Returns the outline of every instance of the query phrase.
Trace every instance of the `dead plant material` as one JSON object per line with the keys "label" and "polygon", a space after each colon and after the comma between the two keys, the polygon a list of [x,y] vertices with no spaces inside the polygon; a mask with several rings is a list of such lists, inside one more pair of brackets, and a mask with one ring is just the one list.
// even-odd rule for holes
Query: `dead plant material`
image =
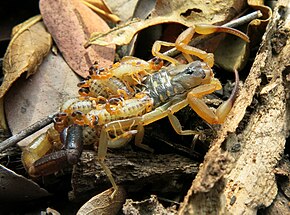
{"label": "dead plant material", "polygon": [[[228,116],[211,148],[208,152],[195,180],[193,181],[192,186],[187,195],[178,214],[201,214],[204,208],[210,208],[218,213],[243,214],[256,214],[258,208],[262,206],[266,207],[271,204],[277,193],[277,187],[273,170],[283,154],[287,134],[286,129],[286,117],[285,88],[283,82],[283,71],[289,66],[290,48],[288,35],[288,41],[279,54],[273,52],[272,38],[279,32],[289,32],[289,23],[286,22],[290,15],[286,13],[287,1],[280,1],[274,12],[273,16],[265,34],[258,54],[247,78],[243,86],[230,115]],[[224,151],[220,148],[229,133],[234,133],[239,125],[252,101],[255,94],[258,94],[258,98],[259,102],[252,113],[249,113],[249,117],[241,131],[236,137],[228,140],[226,144],[240,144],[241,148],[239,152]],[[206,204],[200,209],[199,201],[196,201],[197,196],[203,196],[202,199]],[[216,192],[217,187],[223,187],[218,195],[212,195],[214,198],[207,197]],[[262,76],[267,77],[268,83],[262,83]],[[235,157],[235,162],[215,162],[221,160],[232,161]]]}

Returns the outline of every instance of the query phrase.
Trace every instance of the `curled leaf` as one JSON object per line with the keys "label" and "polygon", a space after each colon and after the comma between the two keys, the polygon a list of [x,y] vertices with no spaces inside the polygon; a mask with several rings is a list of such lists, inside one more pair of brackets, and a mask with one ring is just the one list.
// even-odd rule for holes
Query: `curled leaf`
{"label": "curled leaf", "polygon": [[111,195],[114,190],[115,189],[111,188],[93,197],[81,207],[77,213],[77,215],[91,215],[95,214],[112,215],[117,214],[118,212],[121,208],[124,202],[125,202],[126,192],[124,188],[119,186],[113,198],[114,199],[111,199]]}
{"label": "curled leaf", "polygon": [[52,40],[50,34],[46,30],[42,22],[38,22],[41,18],[40,16],[36,16],[19,25],[14,28],[11,41],[8,47],[3,60],[3,67],[4,79],[2,84],[0,88],[0,99],[5,94],[15,80],[20,77],[21,74],[27,71],[27,77],[34,73],[38,67],[41,63],[43,59],[48,53],[50,49],[52,44]]}
{"label": "curled leaf", "polygon": [[242,40],[238,39],[231,35],[227,35],[225,39],[220,42],[218,47],[214,53],[215,59],[215,63],[217,64],[224,69],[229,71],[233,71],[235,69],[241,70],[245,65],[246,64],[249,53],[248,43],[247,43]]}
{"label": "curled leaf", "polygon": [[232,0],[222,1],[208,1],[186,0],[179,1],[157,0],[156,3],[155,10],[151,14],[150,18],[146,20],[135,19],[130,22],[123,25],[115,28],[106,33],[97,33],[93,34],[87,43],[86,46],[93,44],[106,45],[110,44],[114,44],[121,45],[128,44],[134,36],[137,33],[145,28],[155,25],[165,23],[178,23],[189,27],[195,24],[201,23],[212,24],[219,23],[224,23],[235,16],[245,7],[246,3],[245,1],[236,1]]}
{"label": "curled leaf", "polygon": [[237,39],[231,35],[227,35],[225,40],[221,41],[218,47],[214,53],[215,57],[215,62],[221,67],[229,71],[233,71],[234,67],[239,70],[242,69],[245,65],[247,61],[249,54],[249,50],[256,45],[260,44],[263,33],[264,34],[266,26],[272,16],[272,13],[270,8],[264,5],[263,1],[255,0],[248,0],[248,4],[255,9],[261,11],[261,17],[250,22],[247,28],[247,34],[250,39],[250,43],[245,43],[241,40]]}
{"label": "curled leaf", "polygon": [[102,67],[107,67],[113,63],[115,53],[114,46],[106,47],[100,46],[96,46],[85,49],[84,44],[89,37],[91,33],[95,31],[102,32],[109,30],[108,25],[95,13],[78,0],[40,0],[40,10],[43,17],[43,20],[67,63],[77,73],[83,77],[87,77],[89,68],[96,62]]}

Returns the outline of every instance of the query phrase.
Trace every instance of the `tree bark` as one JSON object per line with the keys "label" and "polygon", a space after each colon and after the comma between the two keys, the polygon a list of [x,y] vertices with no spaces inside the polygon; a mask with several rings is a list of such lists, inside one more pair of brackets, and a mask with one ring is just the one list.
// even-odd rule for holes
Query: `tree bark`
{"label": "tree bark", "polygon": [[[208,152],[202,165],[179,211],[179,214],[256,214],[258,208],[267,207],[272,203],[277,194],[277,188],[274,171],[277,164],[284,152],[285,143],[288,136],[286,112],[286,99],[285,86],[290,85],[285,77],[289,72],[290,47],[289,32],[290,23],[287,8],[289,1],[283,0],[278,2],[273,14],[273,17],[268,26],[259,51],[251,70],[241,90],[231,114],[223,126],[217,139],[213,142],[213,146]],[[252,111],[246,110],[256,95],[259,102]],[[225,145],[227,149],[225,152],[221,147]],[[236,148],[240,148],[240,150],[232,150]],[[236,131],[239,125],[239,132]],[[233,133],[227,137],[228,133]]]}
{"label": "tree bark", "polygon": [[[148,185],[150,186],[150,191],[173,192],[179,193],[182,188],[177,182],[186,178],[191,181],[197,172],[199,163],[194,161],[191,159],[175,154],[155,154],[143,152],[121,151],[116,151],[107,155],[105,162],[111,171],[117,184],[122,184],[125,188],[127,192],[136,192],[141,190]],[[107,176],[100,166],[96,159],[97,155],[96,152],[90,151],[84,151],[78,164],[74,166],[72,177],[72,184],[73,190],[70,194],[71,199],[78,201],[92,196],[92,193],[98,193],[112,186],[109,181]]]}

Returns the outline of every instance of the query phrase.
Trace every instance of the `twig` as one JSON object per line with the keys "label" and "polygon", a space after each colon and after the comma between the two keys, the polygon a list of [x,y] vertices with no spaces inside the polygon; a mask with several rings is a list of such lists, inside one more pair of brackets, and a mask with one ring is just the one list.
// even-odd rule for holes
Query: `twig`
{"label": "twig", "polygon": [[53,114],[43,119],[38,121],[25,129],[7,139],[0,144],[0,152],[1,152],[10,147],[14,145],[18,142],[36,132],[37,131],[53,122],[53,118],[55,114]]}
{"label": "twig", "polygon": [[[12,146],[21,140],[25,138],[39,130],[49,124],[53,122],[52,121],[54,114],[53,114],[44,119],[40,120],[34,124],[23,130],[17,134],[12,136],[0,144],[0,152]],[[221,26],[226,27],[236,27],[249,22],[262,16],[262,14],[259,10],[254,12],[236,19],[230,22],[223,25]],[[172,57],[180,53],[176,48],[173,48],[164,53],[164,54]],[[190,45],[195,45],[208,36],[201,36],[191,41]]]}

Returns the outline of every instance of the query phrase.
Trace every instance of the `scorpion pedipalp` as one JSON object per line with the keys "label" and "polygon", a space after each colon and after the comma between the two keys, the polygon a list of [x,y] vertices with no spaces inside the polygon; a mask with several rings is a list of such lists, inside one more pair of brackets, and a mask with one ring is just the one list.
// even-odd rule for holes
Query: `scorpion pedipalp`
{"label": "scorpion pedipalp", "polygon": [[[82,143],[82,126],[76,125],[74,124],[68,127],[68,129],[62,139],[65,145],[63,149],[52,153],[43,155],[43,156],[28,166],[28,172],[30,175],[35,177],[49,175],[56,172],[61,170],[66,167],[76,164],[81,154],[83,148]],[[30,148],[32,147],[34,146],[30,146]]]}

